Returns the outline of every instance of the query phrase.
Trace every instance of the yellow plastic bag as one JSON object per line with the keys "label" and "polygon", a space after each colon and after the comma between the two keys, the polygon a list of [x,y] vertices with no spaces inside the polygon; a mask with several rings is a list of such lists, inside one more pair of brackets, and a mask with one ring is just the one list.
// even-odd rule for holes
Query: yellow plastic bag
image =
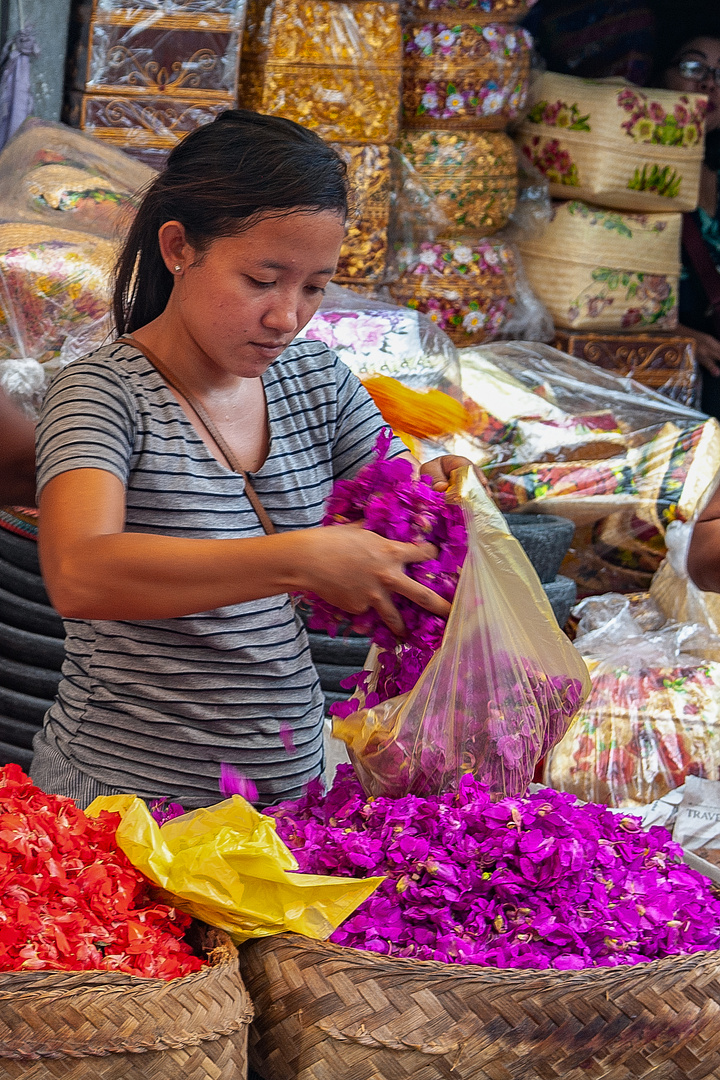
{"label": "yellow plastic bag", "polygon": [[[588,672],[581,657],[558,626],[535,571],[475,475],[466,469],[458,471],[451,495],[463,504],[468,532],[468,551],[441,646],[410,692],[334,721],[333,734],[344,741],[366,793],[376,796],[428,795],[457,789],[462,775],[471,772],[498,796],[524,793],[538,761],[562,736],[591,689]],[[367,691],[375,689],[371,675]]]}
{"label": "yellow plastic bag", "polygon": [[96,798],[85,812],[94,818],[104,810],[121,814],[122,819],[115,838],[132,863],[181,910],[229,933],[236,943],[289,930],[316,939],[326,939],[385,879],[376,876],[364,880],[296,873],[298,862],[277,834],[273,818],[261,814],[239,796],[170,820],[160,828],[141,799],[131,794]]}

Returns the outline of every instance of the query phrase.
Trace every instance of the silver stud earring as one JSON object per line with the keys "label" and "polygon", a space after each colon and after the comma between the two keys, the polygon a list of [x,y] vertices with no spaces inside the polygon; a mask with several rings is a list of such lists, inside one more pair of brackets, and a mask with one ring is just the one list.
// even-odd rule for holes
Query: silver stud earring
{"label": "silver stud earring", "polygon": [[178,273],[182,271],[182,267],[180,264],[176,264],[173,268],[174,272]]}

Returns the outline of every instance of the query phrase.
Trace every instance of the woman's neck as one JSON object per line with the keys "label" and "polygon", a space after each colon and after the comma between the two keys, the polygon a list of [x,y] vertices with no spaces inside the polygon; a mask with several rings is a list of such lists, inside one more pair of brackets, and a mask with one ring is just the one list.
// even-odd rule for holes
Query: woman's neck
{"label": "woman's neck", "polygon": [[718,199],[718,191],[717,178],[718,174],[703,163],[701,171],[699,198],[699,206],[711,217],[715,217],[717,209]]}

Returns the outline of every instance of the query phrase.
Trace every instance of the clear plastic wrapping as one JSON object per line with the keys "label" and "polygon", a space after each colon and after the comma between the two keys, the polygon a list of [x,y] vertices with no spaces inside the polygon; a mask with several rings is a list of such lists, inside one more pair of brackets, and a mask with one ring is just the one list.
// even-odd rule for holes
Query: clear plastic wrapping
{"label": "clear plastic wrapping", "polygon": [[395,378],[415,389],[430,387],[452,390],[459,397],[459,366],[457,350],[449,339],[433,321],[415,311],[367,298],[332,283],[327,289],[320,308],[303,332],[303,336],[322,341],[337,354],[360,379],[377,373]]}
{"label": "clear plastic wrapping", "polygon": [[28,413],[36,413],[49,378],[59,365],[101,344],[110,332],[111,273],[116,254],[114,246],[106,240],[85,233],[59,229],[50,225],[0,224],[0,383]]}
{"label": "clear plastic wrapping", "polygon": [[572,792],[583,800],[621,807],[645,806],[682,784],[688,775],[720,780],[720,638],[705,624],[668,620],[650,594],[639,594],[631,597],[611,593],[584,600],[577,609],[580,619],[575,645],[586,659],[591,672],[592,691],[563,740],[549,753],[544,778],[551,787]]}
{"label": "clear plastic wrapping", "polygon": [[391,148],[384,145],[335,143],[335,148],[347,164],[352,206],[334,280],[347,283],[362,282],[369,283],[380,282],[385,278],[388,254],[388,242],[392,197]]}
{"label": "clear plastic wrapping", "polygon": [[578,530],[561,571],[576,580],[581,595],[609,591],[629,592],[647,588],[665,553],[665,532],[670,521],[691,519],[720,468],[720,424],[699,412],[670,401],[651,390],[546,346],[516,342],[485,345],[460,351],[463,390],[478,418],[470,437],[455,444],[457,449],[482,465],[497,504],[503,512],[524,511],[553,513],[572,518]]}
{"label": "clear plastic wrapping", "polygon": [[[589,690],[588,674],[582,659],[558,627],[535,571],[470,469],[456,480],[454,495],[461,500],[468,530],[468,551],[441,646],[410,692],[334,721],[333,733],[347,744],[353,764],[367,794],[375,796],[429,795],[458,788],[461,776],[469,772],[489,785],[494,796],[524,794],[539,759],[560,739]],[[371,667],[367,691],[373,690]]]}
{"label": "clear plastic wrapping", "polygon": [[327,140],[363,143],[391,143],[399,131],[399,103],[402,71],[400,5],[392,0],[282,0],[252,0],[249,8],[240,77],[240,104],[261,112],[284,116],[312,129]]}
{"label": "clear plastic wrapping", "polygon": [[399,276],[389,286],[390,293],[397,302],[426,313],[460,346],[475,344],[498,336],[511,313],[516,293],[517,254],[513,246],[500,235],[481,239],[461,237],[449,240],[440,239],[401,246],[395,255]]}
{"label": "clear plastic wrapping", "polygon": [[92,138],[66,126],[33,118],[26,121],[0,153],[0,221],[50,225],[64,229],[80,230],[100,237],[115,238],[129,225],[136,206],[136,194],[154,177],[152,170]]}
{"label": "clear plastic wrapping", "polygon": [[420,131],[406,130],[397,146],[447,218],[447,226],[443,231],[444,236],[473,235],[488,235],[504,227],[515,208],[518,184],[516,152],[511,139],[502,132],[446,131]]}
{"label": "clear plastic wrapping", "polygon": [[236,93],[241,40],[245,14],[245,0],[222,0],[218,3],[152,3],[135,0],[97,0],[87,27],[87,39],[76,64],[76,89],[94,92],[132,95],[161,93],[170,96],[184,96],[189,92],[207,91],[232,100]]}

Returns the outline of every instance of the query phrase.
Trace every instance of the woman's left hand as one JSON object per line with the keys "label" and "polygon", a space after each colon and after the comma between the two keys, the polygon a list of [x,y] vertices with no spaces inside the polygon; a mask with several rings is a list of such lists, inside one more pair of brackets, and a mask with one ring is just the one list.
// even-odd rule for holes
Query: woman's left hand
{"label": "woman's left hand", "polygon": [[426,462],[420,466],[420,474],[430,476],[432,480],[432,487],[434,491],[444,491],[448,489],[452,471],[465,466],[473,467],[472,462],[465,457],[453,455],[445,455]]}

